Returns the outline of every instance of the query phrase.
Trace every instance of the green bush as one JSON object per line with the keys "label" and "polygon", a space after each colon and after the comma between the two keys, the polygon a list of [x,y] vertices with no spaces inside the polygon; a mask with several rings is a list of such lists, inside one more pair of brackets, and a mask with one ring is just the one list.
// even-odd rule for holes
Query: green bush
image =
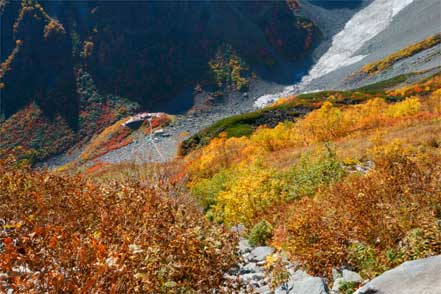
{"label": "green bush", "polygon": [[236,137],[249,136],[252,132],[253,134],[254,129],[251,125],[245,124],[236,124],[238,125],[234,125],[226,130],[227,136],[228,137]]}
{"label": "green bush", "polygon": [[381,258],[376,250],[371,246],[360,243],[354,243],[349,246],[349,254],[348,258],[350,262],[356,266],[361,276],[371,278],[377,276],[385,271],[389,269],[381,260]]}
{"label": "green bush", "polygon": [[319,186],[328,185],[341,179],[345,172],[340,162],[333,151],[327,147],[329,149],[323,154],[307,154],[302,157],[299,163],[294,166],[287,175],[289,181],[291,185],[289,189],[289,199],[293,199],[313,195]]}
{"label": "green bush", "polygon": [[359,284],[358,282],[350,281],[345,281],[340,285],[339,290],[338,288],[340,294],[353,294],[358,286],[359,286]]}
{"label": "green bush", "polygon": [[272,237],[273,233],[273,228],[271,224],[265,220],[262,220],[252,228],[248,239],[251,246],[261,246],[266,245],[268,240]]}
{"label": "green bush", "polygon": [[228,170],[222,170],[210,178],[201,180],[196,184],[192,186],[190,190],[192,195],[196,198],[198,202],[203,208],[205,212],[208,212],[212,206],[216,203],[215,201],[216,195],[223,191],[235,174]]}

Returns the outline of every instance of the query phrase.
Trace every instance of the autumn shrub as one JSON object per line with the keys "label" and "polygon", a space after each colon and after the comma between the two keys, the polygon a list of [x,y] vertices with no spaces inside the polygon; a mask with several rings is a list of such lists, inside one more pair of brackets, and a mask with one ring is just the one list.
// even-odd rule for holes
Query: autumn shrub
{"label": "autumn shrub", "polygon": [[410,97],[408,98],[407,98],[403,101],[396,103],[388,107],[386,111],[387,114],[392,117],[397,117],[413,115],[419,112],[421,108],[421,104],[418,98],[416,97]]}
{"label": "autumn shrub", "polygon": [[197,206],[186,195],[174,193],[175,187],[169,182],[147,186],[129,182],[95,184],[82,177],[61,176],[45,171],[34,171],[27,168],[16,168],[12,160],[0,162],[0,272],[2,276],[0,291],[11,289],[15,292],[52,293],[76,292],[81,293],[195,293],[207,293],[220,285],[224,271],[235,262],[235,238],[221,226],[211,224],[206,221]]}
{"label": "autumn shrub", "polygon": [[246,124],[238,124],[234,126],[227,129],[226,130],[227,136],[230,137],[236,137],[249,136],[254,130],[255,129],[251,126]]}
{"label": "autumn shrub", "polygon": [[427,100],[427,107],[430,112],[432,112],[440,114],[441,112],[441,88],[432,93],[430,97]]}
{"label": "autumn shrub", "polygon": [[249,82],[249,78],[245,77],[248,75],[248,68],[244,62],[238,56],[234,51],[230,45],[223,45],[218,51],[215,57],[209,63],[210,68],[214,76],[216,83],[219,88],[227,86],[232,86],[236,90],[241,91],[247,89]]}
{"label": "autumn shrub", "polygon": [[131,143],[134,139],[130,135],[133,130],[127,127],[123,126],[123,123],[129,119],[125,118],[118,121],[105,129],[89,142],[84,150],[80,156],[78,160],[84,162],[101,156],[113,150],[118,149],[127,145]]}
{"label": "autumn shrub", "polygon": [[[12,149],[20,146],[24,152],[19,156],[26,157],[33,163],[45,160],[52,156],[71,151],[76,147],[81,148],[95,135],[100,133],[113,124],[136,110],[140,106],[124,98],[110,95],[101,95],[95,87],[91,76],[83,68],[78,68],[76,73],[80,105],[78,116],[78,125],[73,129],[69,122],[58,113],[54,113],[52,118],[46,114],[36,103],[30,103],[0,124],[0,157],[9,154]],[[128,141],[122,143],[113,141],[112,148],[122,147]],[[105,144],[101,144],[102,149],[97,151],[109,150]],[[32,152],[32,156],[27,155]]]}
{"label": "autumn shrub", "polygon": [[293,134],[293,123],[291,122],[279,123],[275,128],[261,127],[254,132],[250,138],[251,142],[269,152],[273,152],[279,150],[295,145],[295,138],[292,138]]}
{"label": "autumn shrub", "polygon": [[266,245],[268,240],[272,237],[273,233],[273,228],[271,224],[267,221],[266,220],[262,220],[253,227],[250,232],[248,237],[249,243],[252,246],[262,246]]}
{"label": "autumn shrub", "polygon": [[434,93],[441,88],[441,74],[438,73],[434,75],[422,80],[422,81],[406,86],[401,87],[386,91],[386,96],[391,97],[404,98],[412,96],[428,96],[433,93]]}
{"label": "autumn shrub", "polygon": [[305,196],[312,196],[319,186],[326,186],[341,179],[345,173],[341,162],[337,158],[333,150],[328,146],[326,146],[326,150],[319,149],[308,153],[304,153],[298,162],[290,169],[286,175],[289,183],[288,194],[288,199],[293,199]]}
{"label": "autumn shrub", "polygon": [[[365,135],[380,127],[390,126],[412,121],[418,122],[425,115],[430,119],[435,119],[433,115],[420,111],[429,104],[420,102],[419,98],[412,97],[390,105],[384,99],[374,98],[362,104],[346,107],[341,109],[326,102],[317,110],[311,112],[297,121],[278,124],[275,128],[260,127],[250,137],[232,138],[223,135],[211,141],[209,145],[191,154],[186,158],[190,182],[189,186],[193,195],[199,200],[210,218],[231,225],[241,223],[247,226],[255,225],[267,211],[291,200],[313,195],[319,189],[339,181],[346,174],[343,166],[330,147],[314,150],[314,145],[327,140],[338,140],[345,137]],[[290,159],[290,165],[274,162],[267,158],[277,158],[277,154],[285,149],[308,147],[309,151],[301,155],[296,155],[301,159]],[[276,168],[277,163],[285,167],[281,171]],[[395,155],[400,156],[399,150],[391,150]],[[433,147],[438,144],[434,140]]]}
{"label": "autumn shrub", "polygon": [[331,102],[325,101],[321,107],[321,108],[306,115],[304,119],[298,123],[300,124],[299,128],[303,130],[307,134],[306,139],[311,139],[315,141],[328,141],[336,138],[342,135],[347,123],[344,119],[342,110],[338,108],[333,106]]}
{"label": "autumn shrub", "polygon": [[387,121],[384,112],[388,106],[384,99],[377,97],[366,102],[349,108],[344,111],[345,119],[350,122],[347,126],[348,126],[350,131],[363,130],[378,127],[384,125]]}
{"label": "autumn shrub", "polygon": [[216,202],[216,196],[222,191],[234,180],[237,173],[231,170],[225,170],[220,171],[210,178],[202,179],[196,182],[191,186],[190,190],[192,194],[197,200],[199,204],[204,210],[206,213]]}
{"label": "autumn shrub", "polygon": [[59,153],[66,149],[71,145],[75,138],[75,134],[70,128],[67,123],[60,115],[56,115],[52,120],[47,118],[39,107],[34,103],[32,103],[16,113],[0,124],[0,158],[12,153],[18,153],[12,150],[21,150],[22,152],[16,155],[32,163],[46,158],[50,155]]}
{"label": "autumn shrub", "polygon": [[236,138],[227,138],[225,132],[218,137],[212,140],[209,145],[202,150],[198,150],[186,158],[188,165],[188,171],[191,176],[198,178],[206,178],[213,175],[222,169],[228,168],[237,163],[239,159],[246,157],[245,150],[250,145],[249,141],[246,137]]}
{"label": "autumn shrub", "polygon": [[441,253],[441,232],[439,227],[441,195],[441,172],[440,157],[427,156],[423,153],[404,147],[398,142],[376,147],[371,153],[376,167],[365,175],[353,174],[345,178],[345,180],[318,191],[313,198],[305,198],[293,203],[284,217],[285,221],[275,228],[274,244],[283,247],[297,259],[304,262],[313,273],[320,274],[330,274],[331,267],[349,264],[354,267],[366,277],[372,277],[406,260],[414,259]]}
{"label": "autumn shrub", "polygon": [[250,226],[258,221],[259,217],[271,206],[285,201],[287,194],[287,184],[283,174],[272,168],[265,167],[256,163],[250,166],[235,167],[237,173],[235,179],[220,192],[216,196],[212,211],[216,220],[221,221],[229,225],[242,224]]}
{"label": "autumn shrub", "polygon": [[224,169],[209,177],[204,178],[194,177],[189,185],[191,193],[202,206],[210,219],[225,223],[229,225],[243,224],[250,228],[261,220],[270,208],[285,203],[290,200],[312,195],[319,187],[328,185],[340,179],[345,173],[343,167],[330,147],[322,147],[303,155],[296,164],[287,169],[279,170],[262,164],[257,157],[253,163],[247,162]]}

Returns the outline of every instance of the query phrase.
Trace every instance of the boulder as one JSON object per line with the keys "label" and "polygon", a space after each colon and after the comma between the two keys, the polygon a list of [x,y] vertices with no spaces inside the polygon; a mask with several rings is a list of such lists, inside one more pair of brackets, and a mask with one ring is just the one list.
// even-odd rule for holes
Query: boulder
{"label": "boulder", "polygon": [[252,262],[247,264],[242,268],[241,267],[240,274],[255,273],[261,273],[263,270],[255,263]]}
{"label": "boulder", "polygon": [[244,239],[240,239],[238,247],[239,251],[240,254],[244,254],[250,252],[252,248],[251,247],[249,244],[248,240]]}
{"label": "boulder", "polygon": [[406,262],[395,268],[384,273],[371,281],[355,292],[357,294],[423,294],[441,294],[441,255],[413,261]]}
{"label": "boulder", "polygon": [[280,286],[275,290],[275,294],[328,294],[328,290],[327,285],[324,279],[317,277],[313,277],[309,275],[304,271],[298,270],[293,274],[287,282]]}
{"label": "boulder", "polygon": [[269,286],[267,285],[260,287],[255,289],[255,292],[258,294],[271,294],[272,292]]}
{"label": "boulder", "polygon": [[240,276],[240,278],[243,282],[248,283],[256,282],[256,283],[264,278],[264,277],[263,273],[248,273]]}
{"label": "boulder", "polygon": [[335,269],[332,270],[332,271],[334,282],[331,293],[339,293],[339,290],[341,286],[345,283],[349,282],[353,283],[357,285],[361,284],[363,280],[359,274],[355,272],[345,269],[344,268],[341,272]]}
{"label": "boulder", "polygon": [[255,248],[245,257],[249,260],[258,262],[265,261],[266,257],[270,255],[275,251],[274,248],[267,246],[260,246]]}

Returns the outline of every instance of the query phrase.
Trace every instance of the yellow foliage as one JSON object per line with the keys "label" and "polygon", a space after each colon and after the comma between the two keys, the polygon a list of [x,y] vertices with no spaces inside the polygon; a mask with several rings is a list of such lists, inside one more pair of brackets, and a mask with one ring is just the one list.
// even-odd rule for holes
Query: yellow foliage
{"label": "yellow foliage", "polygon": [[214,214],[216,219],[230,225],[240,223],[246,225],[250,225],[255,220],[257,215],[263,214],[268,207],[280,203],[286,199],[287,195],[283,188],[287,186],[283,179],[274,176],[277,172],[267,168],[263,168],[257,165],[247,166],[239,167],[238,175],[234,182],[225,190],[219,193],[216,198],[216,204],[214,207]]}
{"label": "yellow foliage", "polygon": [[249,145],[249,141],[246,137],[236,138],[231,138],[227,139],[225,136],[221,136],[212,140],[209,145],[195,153],[187,157],[187,161],[189,164],[189,172],[193,175],[203,178],[212,175],[223,168],[228,168],[241,154],[245,148]]}
{"label": "yellow foliage", "polygon": [[388,68],[396,62],[400,60],[411,56],[426,49],[430,48],[440,43],[441,43],[441,33],[438,33],[423,40],[417,43],[413,44],[394,53],[381,60],[365,65],[361,70],[361,71],[371,75],[375,74],[379,72],[383,71]]}
{"label": "yellow foliage", "polygon": [[353,129],[363,129],[375,127],[380,126],[384,121],[384,116],[383,112],[387,107],[387,103],[383,99],[379,98],[375,98],[366,102],[366,103],[354,106],[348,109],[344,113],[345,117],[345,121],[350,121],[351,123],[346,126],[351,127],[351,125]]}
{"label": "yellow foliage", "polygon": [[251,141],[258,146],[263,148],[265,150],[270,152],[286,148],[292,145],[293,137],[293,123],[279,123],[276,127],[272,129],[264,127],[258,129],[250,138]]}
{"label": "yellow foliage", "polygon": [[326,101],[323,104],[320,109],[312,112],[305,116],[303,120],[299,121],[299,130],[303,132],[305,136],[305,139],[309,142],[320,141],[324,141],[331,140],[340,136],[344,134],[344,130],[347,126],[347,122],[345,121],[344,116],[342,112],[339,108],[333,107],[330,102]]}
{"label": "yellow foliage", "polygon": [[439,90],[434,91],[431,96],[427,98],[427,103],[428,109],[431,113],[432,112],[440,114],[441,112],[441,89],[437,89]]}
{"label": "yellow foliage", "polygon": [[390,116],[395,118],[405,116],[413,115],[419,112],[421,108],[421,104],[418,98],[416,97],[410,97],[408,98],[407,98],[403,101],[392,105],[388,107],[386,113]]}
{"label": "yellow foliage", "polygon": [[393,104],[389,104],[381,98],[375,98],[362,104],[348,106],[344,108],[335,107],[330,102],[326,102],[318,109],[309,113],[305,117],[294,122],[279,123],[275,128],[259,127],[250,137],[228,138],[222,134],[217,138],[213,139],[208,146],[194,152],[187,157],[190,175],[193,180],[210,177],[221,169],[229,168],[243,162],[253,162],[269,153],[289,148],[307,146],[315,143],[329,141],[362,131],[398,123],[401,117],[405,119],[419,113],[423,110],[428,110],[433,113],[441,113],[441,89],[433,92],[431,96],[422,100],[414,96],[408,98],[403,101]]}

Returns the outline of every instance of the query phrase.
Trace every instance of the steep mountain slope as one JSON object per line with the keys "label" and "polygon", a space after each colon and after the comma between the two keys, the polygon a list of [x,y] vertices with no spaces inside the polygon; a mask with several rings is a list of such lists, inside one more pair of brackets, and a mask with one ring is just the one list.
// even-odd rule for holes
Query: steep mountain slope
{"label": "steep mountain slope", "polygon": [[348,78],[366,64],[385,58],[390,54],[441,32],[440,26],[441,20],[441,3],[436,0],[416,0],[396,1],[376,0],[371,2],[352,17],[345,25],[343,29],[332,37],[332,44],[320,57],[300,83],[286,87],[280,92],[265,95],[258,98],[256,105],[260,106],[284,96],[301,92],[325,89],[348,89],[391,78],[397,75],[415,71],[431,69],[441,65],[441,47],[431,48],[423,52],[416,58],[411,57],[404,61],[408,66],[402,66],[400,70],[391,71],[375,79],[371,78],[353,80]]}
{"label": "steep mountain slope", "polygon": [[[281,124],[274,128],[262,127],[248,137],[234,138],[221,135],[204,148],[174,162],[142,164],[96,164],[77,177],[46,170],[37,170],[19,165],[12,155],[0,162],[0,288],[3,292],[94,291],[174,293],[237,293],[245,287],[248,293],[303,293],[307,294],[352,293],[367,279],[371,279],[403,262],[441,254],[440,210],[441,164],[441,76],[437,75],[407,87],[385,91],[386,100],[374,96],[366,89],[352,93],[352,97],[366,102],[358,105],[346,105],[344,93],[326,93],[326,101],[312,101],[318,108],[301,119]],[[435,294],[439,292],[439,261],[428,267],[420,263],[410,271],[393,270],[368,283],[358,293],[371,293],[373,289],[388,289],[387,294],[425,289]],[[244,238],[248,238],[254,248],[250,248]],[[407,283],[398,283],[405,276]],[[238,237],[242,238],[237,249]]]}
{"label": "steep mountain slope", "polygon": [[[288,252],[287,259],[301,263],[313,274],[330,277],[338,267],[355,269],[365,278],[371,278],[403,261],[441,254],[441,235],[439,229],[440,174],[441,166],[438,158],[441,154],[441,73],[407,86],[389,90],[378,85],[345,92],[327,91],[297,96],[256,113],[233,118],[206,130],[199,138],[208,144],[188,152],[184,159],[189,177],[188,187],[204,209],[209,219],[232,226],[242,224],[250,241],[262,245],[268,244]],[[240,135],[231,131],[239,125],[256,123],[275,110],[295,115],[295,110],[312,109],[305,115],[287,119],[274,126],[264,125]],[[208,137],[223,128],[223,132],[211,139]],[[305,291],[299,293],[327,293],[327,291]],[[275,271],[284,264],[283,256]],[[247,277],[243,275],[242,280],[248,283]],[[276,260],[266,260],[271,265]],[[357,284],[348,287],[353,290]],[[255,283],[257,289],[261,283]]]}
{"label": "steep mountain slope", "polygon": [[[83,116],[92,112],[96,119],[99,112],[86,97],[94,95],[95,101],[107,101],[111,95],[118,105],[125,105],[128,110],[138,108],[150,111],[155,110],[178,112],[186,111],[194,105],[194,88],[207,92],[210,99],[220,98],[232,91],[246,90],[252,77],[268,79],[291,79],[291,73],[283,73],[283,67],[289,64],[293,71],[302,70],[310,60],[310,54],[320,39],[320,31],[303,13],[297,1],[277,2],[254,2],[182,1],[170,2],[136,1],[127,2],[111,1],[22,1],[1,1],[2,43],[2,69],[0,74],[2,93],[1,109],[2,121],[12,119],[7,125],[15,125],[29,104],[35,102],[49,128],[56,124],[56,119],[59,115],[77,137],[68,146],[86,139],[103,128],[96,128],[92,119],[85,124]],[[32,144],[24,147],[38,150],[40,160],[55,152],[43,155],[40,151],[42,144]],[[1,142],[10,148],[25,140],[18,139]],[[92,88],[83,88],[83,79],[90,79]],[[104,125],[115,123],[115,119],[106,119]],[[67,146],[58,146],[57,154]],[[35,141],[50,141],[46,137]],[[109,112],[119,112],[117,108]]]}
{"label": "steep mountain slope", "polygon": [[[0,74],[9,112],[0,122],[0,293],[90,293],[214,293],[304,294],[441,293],[441,65],[441,35],[433,24],[426,29],[416,23],[416,32],[409,33],[412,18],[425,16],[433,21],[437,2],[408,0],[263,2],[189,1],[171,2],[118,2],[45,1],[41,4],[27,0],[18,5],[0,0],[0,12],[8,11],[6,35],[12,38],[2,45],[6,55]],[[266,100],[282,98],[263,108],[253,107],[257,97],[276,92]],[[315,44],[307,35],[326,23],[321,44]],[[150,111],[150,104],[162,109],[189,110],[183,116]],[[307,75],[305,66],[313,56],[319,57]],[[261,46],[268,48],[269,55],[252,55]],[[321,91],[303,92],[318,86],[330,87]],[[52,167],[41,169],[38,160]],[[31,79],[28,88],[21,75]],[[292,76],[289,82],[284,77],[288,71]],[[23,40],[13,39],[21,31]],[[398,42],[390,28],[401,38]],[[33,28],[19,29],[31,23]],[[295,84],[303,71],[306,75]]]}
{"label": "steep mountain slope", "polygon": [[410,1],[410,3],[394,16],[393,21],[386,28],[363,45],[354,55],[365,57],[361,61],[340,69],[317,80],[310,85],[308,89],[319,88],[346,88],[363,85],[392,77],[399,74],[404,74],[413,71],[427,70],[441,65],[441,48],[439,45],[429,50],[422,52],[417,56],[411,56],[406,60],[402,60],[403,66],[398,66],[396,71],[390,71],[381,76],[376,79],[367,79],[353,83],[347,83],[345,79],[353,73],[358,71],[363,65],[380,60],[401,49],[421,41],[429,37],[441,32],[441,2],[434,0],[422,1],[420,0]]}
{"label": "steep mountain slope", "polygon": [[[441,57],[439,44],[400,61],[398,65],[375,75],[355,75],[360,68],[437,32],[438,2],[434,0],[422,1],[305,1],[279,2],[216,2],[142,2],[89,1],[85,2],[45,1],[2,2],[2,21],[6,26],[6,42],[2,43],[2,113],[4,117],[0,131],[3,138],[0,149],[6,151],[21,145],[32,160],[40,161],[68,150],[74,152],[53,161],[57,165],[76,157],[92,137],[123,118],[137,111],[166,111],[179,114],[189,110],[190,115],[179,116],[166,130],[168,137],[157,139],[166,159],[173,157],[179,141],[218,120],[227,116],[252,110],[254,100],[267,102],[301,91],[354,88],[395,77],[400,74],[428,69],[427,76],[435,73]],[[148,158],[158,161],[158,154],[150,151],[153,143],[142,138],[104,156],[103,160],[111,162],[134,159],[135,154],[148,154]],[[26,131],[17,131],[17,126],[25,125]],[[34,23],[33,29],[24,29],[28,23]],[[63,138],[56,140],[48,134],[56,134]],[[318,61],[310,68],[314,56]],[[368,28],[369,34],[359,33]],[[292,85],[303,76],[301,83]],[[27,112],[34,108],[33,116]],[[32,44],[40,48],[35,51]]]}
{"label": "steep mountain slope", "polygon": [[[99,160],[112,163],[129,160],[141,161],[146,160],[161,161],[173,158],[177,150],[176,146],[189,135],[194,135],[184,142],[181,152],[185,153],[190,149],[207,143],[222,131],[237,135],[246,134],[263,123],[273,127],[279,122],[304,114],[314,108],[308,100],[308,95],[298,97],[300,105],[298,108],[286,107],[265,110],[261,112],[246,114],[245,113],[253,110],[253,99],[269,101],[282,97],[290,96],[298,91],[316,89],[317,83],[330,89],[354,89],[347,92],[339,92],[345,99],[345,103],[354,103],[358,100],[354,95],[359,91],[369,91],[371,95],[385,96],[380,91],[399,86],[403,83],[410,83],[439,72],[440,47],[437,36],[429,35],[431,40],[425,43],[415,35],[416,40],[421,41],[423,50],[419,49],[394,63],[389,68],[372,75],[358,74],[358,69],[378,56],[385,57],[385,53],[397,47],[390,44],[387,48],[379,47],[370,53],[360,54],[355,51],[376,38],[375,33],[380,35],[389,30],[389,26],[393,26],[396,33],[404,36],[412,26],[404,20],[418,17],[422,14],[426,14],[433,19],[437,13],[428,9],[437,7],[437,2],[391,2],[379,0],[362,2],[359,6],[359,12],[352,17],[349,9],[343,9],[337,5],[331,9],[326,9],[319,5],[329,6],[329,3],[303,2],[305,14],[326,27],[326,34],[338,33],[317,48],[315,54],[326,52],[311,69],[309,75],[303,77],[302,82],[285,88],[272,82],[266,84],[251,82],[247,97],[234,96],[220,105],[214,105],[202,111],[196,112],[192,116],[180,117],[166,129],[168,137],[157,137],[155,142],[143,139],[138,140],[129,145],[105,155]],[[376,18],[371,15],[380,9],[384,18],[369,35],[359,34],[360,26],[367,29]],[[411,52],[420,46],[410,43],[409,47],[398,48],[396,52],[392,51],[393,56],[401,56],[402,52]],[[424,26],[416,26],[421,35],[428,35],[437,29],[436,22],[425,30]],[[414,36],[406,39],[403,36],[398,44],[407,44],[414,40]],[[312,99],[316,102],[325,98],[330,92],[325,92]],[[340,14],[348,23],[336,21]],[[338,67],[353,61],[357,62],[353,65]],[[284,91],[267,95],[278,88]],[[221,120],[222,118],[241,113],[244,114]],[[373,84],[365,88],[356,89],[367,84]],[[334,81],[328,81],[328,77],[334,77]],[[356,71],[346,69],[355,67]],[[420,70],[424,72],[411,73]],[[353,40],[357,40],[356,47]],[[306,106],[300,102],[306,102]]]}

